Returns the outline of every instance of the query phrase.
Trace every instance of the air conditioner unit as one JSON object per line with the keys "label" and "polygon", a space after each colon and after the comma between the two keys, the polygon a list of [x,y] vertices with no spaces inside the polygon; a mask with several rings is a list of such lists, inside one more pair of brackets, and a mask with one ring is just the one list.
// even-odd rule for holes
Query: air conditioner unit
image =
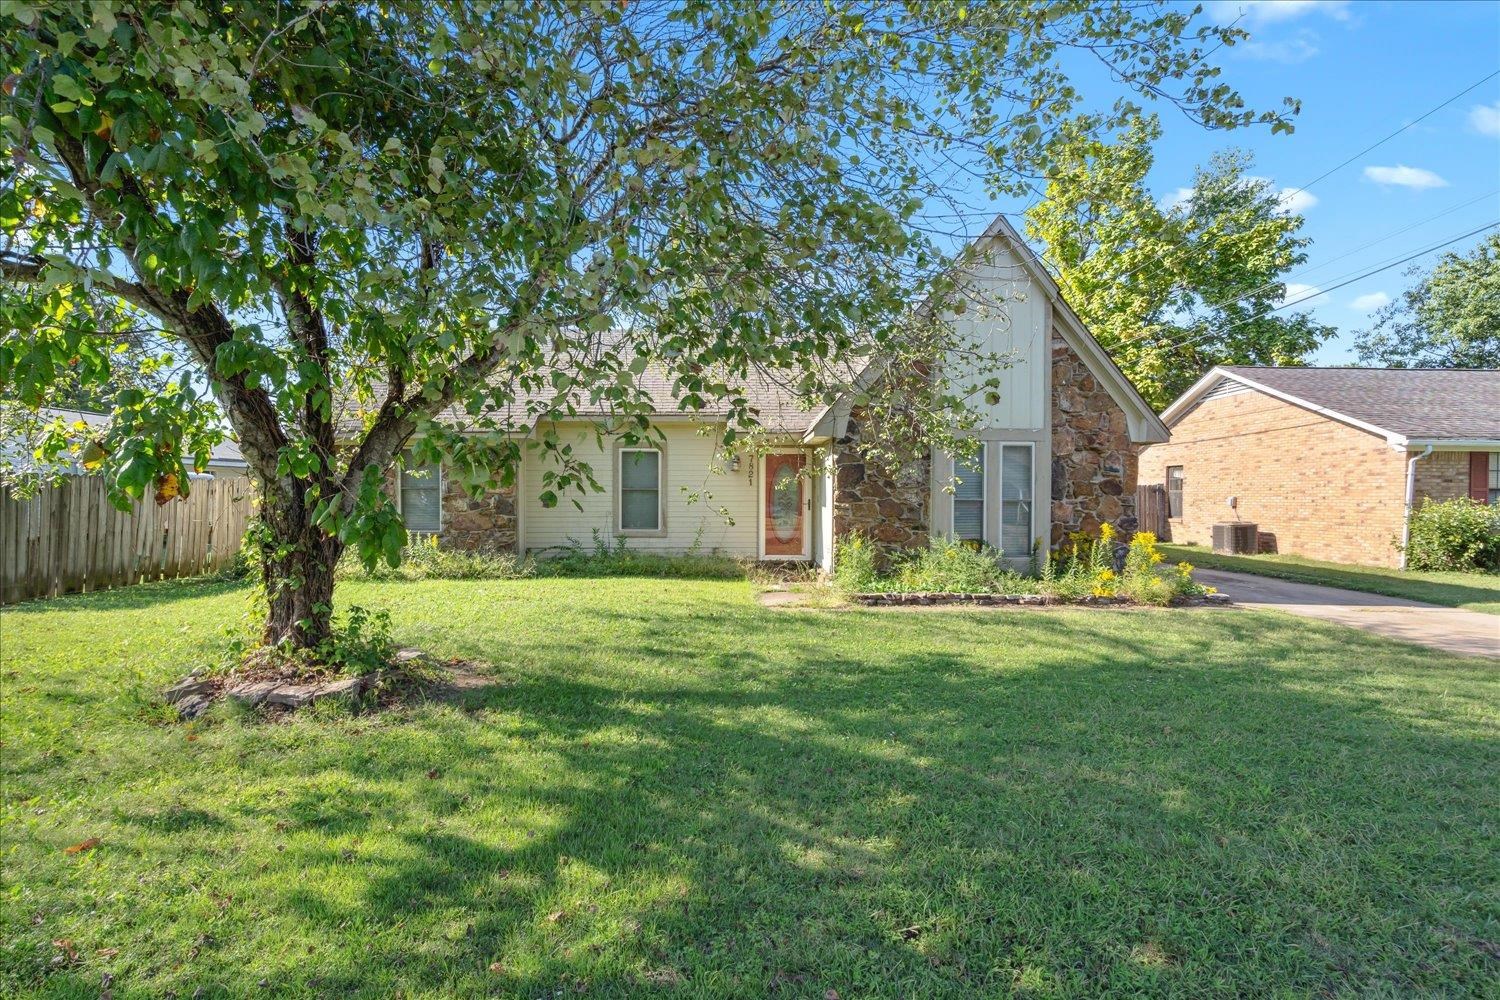
{"label": "air conditioner unit", "polygon": [[1212,549],[1215,554],[1255,554],[1258,549],[1258,524],[1243,522],[1216,523],[1212,527]]}

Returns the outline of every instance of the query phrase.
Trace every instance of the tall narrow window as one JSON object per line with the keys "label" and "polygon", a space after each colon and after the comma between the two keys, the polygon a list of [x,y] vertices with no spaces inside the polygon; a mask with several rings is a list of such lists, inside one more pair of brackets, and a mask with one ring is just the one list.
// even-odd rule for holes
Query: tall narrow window
{"label": "tall narrow window", "polygon": [[1184,478],[1182,466],[1167,466],[1166,471],[1166,489],[1168,512],[1169,518],[1181,518],[1183,507],[1183,490]]}
{"label": "tall narrow window", "polygon": [[404,455],[400,483],[400,509],[408,532],[435,533],[441,529],[441,470],[436,463],[420,464],[415,461],[409,451]]}
{"label": "tall narrow window", "polygon": [[1488,503],[1492,506],[1500,506],[1500,452],[1491,452],[1488,456]]}
{"label": "tall narrow window", "polygon": [[621,531],[656,531],[661,529],[661,452],[656,449],[630,448],[620,450],[619,500],[620,526]]}
{"label": "tall narrow window", "polygon": [[1032,513],[1033,507],[1033,448],[1029,445],[1004,445],[1001,451],[1001,552],[1007,556],[1025,556],[1031,552],[1033,537]]}
{"label": "tall narrow window", "polygon": [[955,483],[953,499],[953,533],[955,538],[961,541],[984,542],[985,480],[984,474],[985,448],[981,445],[972,465],[956,460],[954,469]]}

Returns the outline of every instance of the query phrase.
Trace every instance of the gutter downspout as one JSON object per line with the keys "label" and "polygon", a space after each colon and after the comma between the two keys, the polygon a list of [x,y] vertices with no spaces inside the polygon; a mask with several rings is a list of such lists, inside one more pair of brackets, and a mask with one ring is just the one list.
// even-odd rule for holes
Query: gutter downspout
{"label": "gutter downspout", "polygon": [[1407,472],[1401,548],[1399,567],[1403,571],[1407,569],[1411,517],[1414,504],[1416,464],[1433,453],[1434,447],[1429,444],[1422,453],[1409,459]]}

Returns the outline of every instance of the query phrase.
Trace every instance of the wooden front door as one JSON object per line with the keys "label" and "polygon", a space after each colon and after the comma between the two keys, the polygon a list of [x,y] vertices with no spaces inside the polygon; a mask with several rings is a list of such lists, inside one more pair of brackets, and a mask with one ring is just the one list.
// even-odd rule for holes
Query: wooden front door
{"label": "wooden front door", "polygon": [[806,499],[807,481],[803,473],[807,455],[800,453],[768,454],[764,462],[763,553],[768,558],[799,558],[807,555]]}

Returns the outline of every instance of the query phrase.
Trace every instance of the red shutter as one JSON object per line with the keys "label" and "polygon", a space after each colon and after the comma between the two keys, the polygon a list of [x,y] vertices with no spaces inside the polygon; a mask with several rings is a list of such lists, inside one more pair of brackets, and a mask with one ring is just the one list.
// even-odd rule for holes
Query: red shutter
{"label": "red shutter", "polygon": [[1469,473],[1468,494],[1471,499],[1481,503],[1488,502],[1488,474],[1489,452],[1469,452]]}

